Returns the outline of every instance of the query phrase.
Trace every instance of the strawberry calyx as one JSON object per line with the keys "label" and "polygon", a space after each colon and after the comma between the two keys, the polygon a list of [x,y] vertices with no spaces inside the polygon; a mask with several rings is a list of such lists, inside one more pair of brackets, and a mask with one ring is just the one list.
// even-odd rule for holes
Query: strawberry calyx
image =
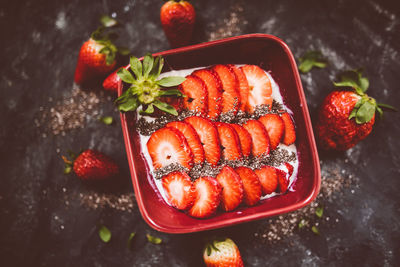
{"label": "strawberry calyx", "polygon": [[160,101],[161,96],[172,96],[181,97],[183,96],[182,92],[174,88],[186,80],[184,77],[172,76],[159,79],[164,63],[164,59],[160,56],[155,58],[150,54],[146,54],[142,62],[137,58],[133,56],[130,59],[130,71],[124,68],[118,70],[117,74],[123,82],[130,84],[130,87],[119,97],[115,101],[118,106],[119,110],[124,112],[137,110],[141,106],[140,112],[145,115],[153,113],[155,107],[167,113],[177,116],[178,114],[175,108],[167,103]]}
{"label": "strawberry calyx", "polygon": [[63,173],[66,174],[67,174],[71,173],[73,166],[74,162],[76,158],[77,157],[75,153],[69,150],[67,151],[68,155],[68,158],[67,156],[61,155],[61,157],[63,160],[65,164]]}
{"label": "strawberry calyx", "polygon": [[113,64],[116,58],[117,53],[123,55],[127,55],[131,52],[127,49],[122,47],[117,47],[113,42],[118,36],[113,32],[109,32],[111,31],[106,32],[106,30],[115,26],[119,23],[114,19],[108,16],[104,15],[99,19],[102,25],[95,30],[91,35],[91,39],[96,42],[99,46],[99,53],[106,55],[106,64],[109,65]]}
{"label": "strawberry calyx", "polygon": [[394,111],[398,110],[392,106],[385,104],[377,103],[375,99],[369,96],[365,93],[369,86],[369,82],[368,78],[362,76],[362,69],[354,69],[356,70],[345,71],[341,76],[341,81],[337,82],[334,82],[334,86],[339,87],[351,87],[354,91],[360,98],[355,105],[348,118],[350,120],[354,118],[357,124],[362,124],[370,122],[374,116],[377,111],[382,119],[383,113],[382,107]]}
{"label": "strawberry calyx", "polygon": [[211,241],[206,244],[205,249],[208,257],[209,256],[210,256],[213,251],[219,251],[217,252],[221,251],[215,246],[219,243],[224,242],[227,240],[225,239],[219,239],[217,240],[218,239]]}

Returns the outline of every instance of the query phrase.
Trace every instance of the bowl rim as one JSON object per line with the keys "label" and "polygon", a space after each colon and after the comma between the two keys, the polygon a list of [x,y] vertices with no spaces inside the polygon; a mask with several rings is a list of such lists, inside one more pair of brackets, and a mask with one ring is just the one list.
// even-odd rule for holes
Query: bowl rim
{"label": "bowl rim", "polygon": [[[189,228],[170,228],[159,225],[150,217],[148,212],[144,207],[144,200],[137,177],[134,158],[133,157],[132,144],[129,137],[126,114],[120,112],[121,125],[123,133],[129,166],[131,174],[131,178],[139,210],[144,220],[154,229],[161,232],[177,234],[191,233],[219,228],[226,227],[263,218],[274,216],[296,210],[305,206],[314,200],[317,196],[320,190],[321,178],[321,174],[319,162],[319,158],[313,132],[307,104],[305,100],[305,96],[297,66],[295,59],[287,44],[277,37],[273,35],[258,33],[248,34],[216,40],[188,46],[168,50],[151,54],[154,56],[161,56],[190,51],[202,48],[216,46],[220,44],[243,39],[265,39],[272,40],[279,44],[287,55],[289,59],[300,98],[300,102],[302,105],[302,111],[305,122],[306,138],[309,140],[312,159],[312,166],[315,173],[314,177],[314,185],[308,195],[299,202],[283,207],[247,215],[248,216],[235,218],[235,217],[225,219],[221,221],[216,221],[209,225],[198,226],[194,225]],[[122,81],[118,81],[118,97],[122,92]],[[129,64],[124,67],[129,68]]]}

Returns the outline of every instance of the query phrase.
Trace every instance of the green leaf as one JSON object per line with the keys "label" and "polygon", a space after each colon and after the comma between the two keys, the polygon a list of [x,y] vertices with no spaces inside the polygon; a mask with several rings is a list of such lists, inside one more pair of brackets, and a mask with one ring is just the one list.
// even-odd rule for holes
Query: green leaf
{"label": "green leaf", "polygon": [[131,248],[132,241],[136,234],[136,232],[131,232],[128,239],[128,247]]}
{"label": "green leaf", "polygon": [[300,228],[298,229],[301,229],[306,226],[306,222],[303,218],[299,223],[298,227]]}
{"label": "green leaf", "polygon": [[369,85],[369,81],[368,79],[364,77],[360,77],[359,79],[360,87],[363,91],[364,92],[368,89]]}
{"label": "green leaf", "polygon": [[160,80],[157,81],[157,84],[163,87],[171,87],[176,86],[184,82],[186,78],[182,77],[175,76],[171,76],[169,77],[165,77]]}
{"label": "green leaf", "polygon": [[164,65],[164,58],[160,56],[159,55],[160,60],[159,58],[159,64],[157,73],[156,77],[158,77],[161,73],[162,69]]}
{"label": "green leaf", "polygon": [[68,174],[71,173],[72,169],[72,166],[68,164],[66,164],[63,172],[64,174]]}
{"label": "green leaf", "polygon": [[398,111],[397,108],[394,107],[390,105],[382,103],[377,103],[378,108],[379,107],[382,107],[388,109],[392,111]]}
{"label": "green leaf", "polygon": [[211,246],[209,245],[208,244],[206,248],[207,256],[210,256],[211,254]]}
{"label": "green leaf", "polygon": [[161,57],[159,56],[154,59],[154,63],[151,71],[149,74],[150,77],[154,77],[152,78],[155,79],[158,77],[158,72],[160,60]]}
{"label": "green leaf", "polygon": [[142,111],[147,114],[152,114],[154,112],[154,108],[153,104],[149,104],[146,109],[147,110]]}
{"label": "green leaf", "polygon": [[299,59],[300,62],[299,69],[302,73],[306,73],[310,71],[313,67],[324,68],[326,67],[327,63],[326,64],[326,59],[324,59],[322,53],[318,51],[308,51],[301,57]]}
{"label": "green leaf", "polygon": [[117,71],[117,75],[121,78],[121,80],[127,83],[134,83],[135,81],[134,77],[132,75],[129,71],[124,68],[122,68]]}
{"label": "green leaf", "polygon": [[360,70],[349,70],[351,71],[346,71],[341,74],[340,77],[341,81],[339,82],[334,83],[335,86],[340,87],[350,87],[354,88],[359,95],[363,95],[366,90],[368,89],[369,85],[369,81],[366,77],[362,77],[362,71]]}
{"label": "green leaf", "polygon": [[358,124],[362,124],[370,121],[374,115],[375,113],[375,105],[368,101],[367,101],[361,105],[357,112],[356,117],[356,123]]}
{"label": "green leaf", "polygon": [[118,47],[118,53],[123,56],[129,55],[130,54],[130,50],[128,48],[124,47]]}
{"label": "green leaf", "polygon": [[107,125],[111,125],[113,122],[113,118],[110,116],[103,116],[105,117],[101,117],[100,120],[102,122]]}
{"label": "green leaf", "polygon": [[155,237],[149,234],[146,234],[146,236],[149,242],[154,243],[152,244],[157,244],[157,245],[162,243],[162,239],[157,237]]}
{"label": "green leaf", "polygon": [[139,105],[138,102],[137,98],[131,97],[133,98],[129,98],[124,102],[119,104],[118,106],[119,110],[125,112],[129,111],[133,111],[136,110]]}
{"label": "green leaf", "polygon": [[111,238],[111,234],[110,230],[106,227],[105,226],[101,226],[99,230],[99,236],[102,241],[106,243],[108,243],[109,242]]}
{"label": "green leaf", "polygon": [[143,75],[146,79],[147,78],[149,74],[153,67],[154,61],[154,60],[151,54],[146,54],[143,60]]}
{"label": "green leaf", "polygon": [[105,27],[112,27],[118,24],[118,22],[114,19],[108,16],[109,15],[104,15],[102,16],[101,16],[100,20],[101,24]]}
{"label": "green leaf", "polygon": [[322,218],[323,214],[323,207],[317,207],[315,211],[316,216],[320,218]]}
{"label": "green leaf", "polygon": [[313,233],[319,235],[320,233],[318,228],[314,225],[314,227],[313,225],[311,229]]}
{"label": "green leaf", "polygon": [[106,54],[106,64],[108,65],[112,65],[114,63],[115,59],[115,52],[111,51],[110,53]]}
{"label": "green leaf", "polygon": [[143,77],[142,72],[142,64],[139,60],[139,59],[133,56],[131,56],[130,61],[130,67],[134,74],[135,74],[136,78],[137,79],[141,79],[139,78]]}
{"label": "green leaf", "polygon": [[178,113],[174,107],[166,103],[162,102],[158,100],[155,100],[153,103],[157,108],[163,111],[176,116],[178,115]]}
{"label": "green leaf", "polygon": [[376,106],[376,109],[378,112],[381,120],[383,117],[383,110],[378,106]]}
{"label": "green leaf", "polygon": [[179,90],[175,89],[171,89],[169,90],[161,90],[160,92],[160,96],[169,96],[174,95],[179,96],[183,96],[183,93]]}

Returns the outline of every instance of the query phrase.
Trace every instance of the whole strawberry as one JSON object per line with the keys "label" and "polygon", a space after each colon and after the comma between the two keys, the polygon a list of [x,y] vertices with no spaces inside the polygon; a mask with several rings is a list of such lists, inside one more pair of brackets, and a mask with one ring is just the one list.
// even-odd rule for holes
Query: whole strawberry
{"label": "whole strawberry", "polygon": [[172,47],[178,47],[186,45],[190,43],[192,36],[196,16],[195,11],[193,7],[189,2],[182,0],[170,0],[165,3],[161,8],[160,15],[162,26],[169,42]]}
{"label": "whole strawberry", "polygon": [[104,179],[109,178],[119,173],[119,168],[117,164],[110,158],[102,153],[91,149],[87,149],[78,156],[73,163],[73,169],[78,177],[84,180],[89,180]]}
{"label": "whole strawberry", "polygon": [[74,80],[76,84],[83,85],[95,79],[103,77],[112,71],[116,65],[116,58],[117,52],[123,54],[130,53],[124,49],[117,48],[110,39],[111,34],[105,34],[105,28],[116,25],[116,21],[108,17],[102,17],[103,26],[99,27],[81,47],[75,72]]}
{"label": "whole strawberry", "polygon": [[229,238],[226,238],[221,240],[215,240],[207,244],[204,250],[203,254],[203,258],[206,265],[208,267],[238,267],[244,266],[239,250],[235,243]]}
{"label": "whole strawberry", "polygon": [[344,151],[354,146],[369,135],[372,130],[375,120],[375,112],[378,111],[382,116],[382,110],[380,107],[394,108],[384,104],[377,104],[376,100],[368,96],[365,92],[368,88],[369,82],[367,78],[363,77],[359,71],[349,71],[342,76],[342,81],[333,84],[338,87],[351,87],[352,91],[335,91],[329,94],[324,100],[320,108],[316,125],[316,131],[318,140],[321,147],[326,150],[333,150]]}

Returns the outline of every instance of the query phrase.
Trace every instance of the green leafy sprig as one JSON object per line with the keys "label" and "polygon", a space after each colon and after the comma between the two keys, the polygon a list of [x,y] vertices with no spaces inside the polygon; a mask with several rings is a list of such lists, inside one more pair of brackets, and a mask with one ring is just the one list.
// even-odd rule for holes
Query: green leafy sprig
{"label": "green leafy sprig", "polygon": [[117,73],[123,82],[130,84],[130,87],[116,100],[119,110],[125,112],[130,111],[134,111],[141,106],[141,113],[146,114],[154,113],[155,107],[164,112],[177,116],[178,114],[175,108],[167,103],[161,101],[161,96],[173,96],[182,97],[183,95],[180,91],[170,87],[175,87],[185,81],[185,77],[165,77],[161,79],[158,79],[164,64],[164,59],[160,56],[155,58],[150,54],[146,54],[142,62],[137,58],[132,56],[130,59],[130,72],[124,68],[121,68]]}
{"label": "green leafy sprig", "polygon": [[369,86],[369,80],[365,77],[362,76],[362,69],[357,69],[344,72],[340,77],[340,81],[333,84],[337,87],[349,87],[353,88],[358,95],[361,96],[354,107],[349,116],[349,120],[354,118],[357,124],[361,124],[369,122],[377,111],[382,118],[383,112],[382,107],[394,111],[398,110],[392,106],[385,104],[377,103],[375,99],[369,96],[365,93]]}
{"label": "green leafy sprig", "polygon": [[321,68],[325,68],[327,66],[327,62],[324,58],[321,52],[317,51],[308,51],[301,57],[299,59],[300,62],[299,69],[302,73],[306,73],[310,71],[313,67]]}

